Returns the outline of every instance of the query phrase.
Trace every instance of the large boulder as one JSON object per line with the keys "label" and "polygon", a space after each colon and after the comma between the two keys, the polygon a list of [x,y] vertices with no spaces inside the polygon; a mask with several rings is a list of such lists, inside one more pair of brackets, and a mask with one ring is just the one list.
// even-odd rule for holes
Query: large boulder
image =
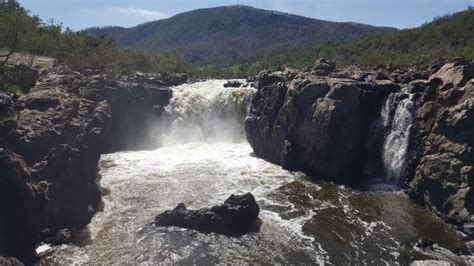
{"label": "large boulder", "polygon": [[239,236],[250,232],[252,225],[256,222],[260,210],[252,194],[248,193],[241,195],[232,195],[221,205],[215,206],[211,208],[205,208],[197,210],[190,210],[182,203],[172,210],[166,211],[155,218],[155,224],[159,226],[174,226],[197,230],[201,232],[208,233],[212,232],[232,236]]}
{"label": "large boulder", "polygon": [[327,76],[336,70],[336,63],[332,61],[330,61],[324,58],[321,58],[317,60],[313,67],[313,74],[317,76]]}
{"label": "large boulder", "polygon": [[443,90],[449,89],[455,87],[461,87],[465,85],[468,81],[474,78],[474,65],[465,59],[461,58],[453,58],[448,61],[448,63],[443,66],[435,73],[430,77],[430,80],[437,79],[441,79],[443,82]]}

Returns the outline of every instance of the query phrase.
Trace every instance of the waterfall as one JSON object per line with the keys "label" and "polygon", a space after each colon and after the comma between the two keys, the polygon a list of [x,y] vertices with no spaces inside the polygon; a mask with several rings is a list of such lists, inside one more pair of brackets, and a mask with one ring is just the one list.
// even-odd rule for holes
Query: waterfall
{"label": "waterfall", "polygon": [[224,88],[225,81],[221,80],[211,80],[190,85],[191,84],[187,84],[173,88],[173,96],[169,104],[165,109],[165,118],[170,124],[170,130],[163,137],[163,142],[164,146],[179,143],[183,143],[203,141],[214,142],[228,141],[233,142],[240,141],[245,139],[243,125],[248,109],[248,105],[254,89],[249,87],[233,88]]}
{"label": "waterfall", "polygon": [[[382,159],[385,170],[385,182],[395,185],[400,185],[401,181],[401,175],[405,165],[406,159],[406,154],[408,149],[412,125],[415,109],[413,99],[413,94],[408,94],[401,95],[397,94],[393,94],[389,96],[382,110],[382,117],[385,128],[390,127],[382,149]],[[398,101],[393,117],[390,122],[390,106],[394,105],[393,101]],[[399,100],[400,95],[404,97],[403,99]]]}
{"label": "waterfall", "polygon": [[413,98],[413,94],[393,93],[387,97],[384,103],[380,114],[380,118],[373,122],[369,133],[368,148],[369,153],[368,160],[364,170],[365,175],[383,181],[383,183],[393,186],[399,186],[403,181],[403,173],[406,163],[406,156],[409,146],[410,136],[415,110]]}

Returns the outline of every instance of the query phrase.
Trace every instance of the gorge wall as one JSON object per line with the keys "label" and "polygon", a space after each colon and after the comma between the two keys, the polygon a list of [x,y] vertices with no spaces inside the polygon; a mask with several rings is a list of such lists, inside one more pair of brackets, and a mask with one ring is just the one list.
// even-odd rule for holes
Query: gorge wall
{"label": "gorge wall", "polygon": [[[159,76],[146,76],[140,75],[113,77],[92,71],[83,74],[72,72],[66,68],[56,68],[43,73],[29,93],[16,99],[6,94],[0,95],[0,244],[0,251],[5,252],[5,256],[15,257],[30,265],[35,259],[35,249],[39,241],[55,242],[63,229],[72,231],[88,224],[94,213],[100,209],[101,195],[98,171],[98,161],[101,154],[114,151],[149,148],[157,148],[160,144],[160,140],[154,132],[156,124],[172,95],[172,91],[163,86],[186,82],[186,77],[178,76],[172,80]],[[12,262],[16,260],[4,260]]]}
{"label": "gorge wall", "polygon": [[[434,65],[428,69],[395,70],[390,73],[386,71],[364,71],[336,70],[335,64],[324,60],[318,61],[314,67],[301,72],[287,68],[274,72],[262,72],[252,80],[258,90],[252,100],[250,111],[245,124],[246,136],[257,156],[282,166],[286,169],[304,171],[316,177],[340,183],[355,184],[365,182],[369,179],[383,179],[393,185],[405,188],[409,195],[464,231],[468,235],[473,236],[474,206],[473,188],[474,176],[473,167],[474,121],[474,63],[455,57],[445,64]],[[376,133],[377,122],[380,133]]]}

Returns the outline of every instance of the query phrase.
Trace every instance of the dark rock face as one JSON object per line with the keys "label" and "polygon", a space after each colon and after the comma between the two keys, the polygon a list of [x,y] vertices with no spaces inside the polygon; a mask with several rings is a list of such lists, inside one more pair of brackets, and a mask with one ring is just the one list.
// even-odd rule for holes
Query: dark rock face
{"label": "dark rock face", "polygon": [[[93,102],[100,102],[105,101],[109,107],[112,119],[108,136],[104,141],[104,152],[111,152],[123,150],[152,149],[160,145],[159,135],[155,129],[157,120],[163,112],[163,106],[167,105],[172,95],[171,89],[157,89],[168,81],[163,80],[163,75],[151,76],[153,75],[136,74],[131,76],[113,77],[102,74],[93,73],[86,75],[61,70],[47,74],[32,91],[46,91],[55,86],[63,90]],[[26,102],[26,106],[38,104],[44,108],[49,104],[54,104],[54,100],[48,103],[38,98]],[[171,83],[172,77],[165,77]],[[175,79],[172,84],[179,84]],[[50,81],[51,75],[56,77]],[[48,101],[52,100],[47,97]]]}
{"label": "dark rock face", "polygon": [[463,230],[474,237],[474,233],[468,229],[474,224],[474,115],[474,73],[470,72],[473,68],[473,64],[460,59],[450,61],[431,77],[425,93],[421,99],[421,107],[417,110],[415,124],[418,133],[417,137],[419,144],[416,156],[417,161],[413,174],[413,179],[408,184],[407,191],[414,198],[436,212],[449,221],[462,226]]}
{"label": "dark rock face", "polygon": [[232,195],[221,205],[215,206],[211,208],[205,208],[197,210],[188,210],[183,203],[179,204],[176,208],[158,215],[155,219],[155,224],[159,226],[174,226],[197,230],[201,232],[208,233],[212,232],[232,236],[239,236],[249,232],[252,225],[258,217],[259,212],[259,208],[252,194],[248,193],[243,195]]}
{"label": "dark rock face", "polygon": [[0,152],[0,249],[8,254],[16,257],[20,255],[24,261],[32,261],[35,256],[34,251],[37,235],[42,229],[46,227],[47,221],[49,185],[47,182],[41,182],[33,183],[31,170],[26,164],[23,158],[13,152],[1,149]]}
{"label": "dark rock face", "polygon": [[293,78],[286,76],[270,79],[274,74],[264,74],[259,76],[257,88],[258,92],[254,95],[249,115],[245,123],[246,136],[256,155],[291,170],[303,170],[316,176],[339,182],[356,182],[357,177],[361,175],[366,151],[366,138],[371,121],[376,117],[384,96],[388,94],[392,88],[384,90],[376,90],[370,84],[358,82],[354,79],[328,78],[317,77],[310,74],[297,75]]}
{"label": "dark rock face", "polygon": [[[139,84],[134,76],[118,78],[92,72],[85,74],[75,73],[63,68],[57,68],[43,74],[32,91],[16,100],[0,95],[0,108],[6,110],[0,120],[0,249],[10,256],[16,257],[28,264],[35,259],[34,249],[41,235],[47,240],[59,235],[59,242],[69,239],[64,232],[87,225],[99,206],[101,195],[97,177],[97,166],[100,155],[105,152],[139,148],[146,143],[136,141],[142,138],[152,146],[159,143],[151,141],[148,134],[153,122],[154,127],[164,107],[169,101],[172,94],[171,90],[148,84]],[[49,232],[49,236],[43,232]]]}
{"label": "dark rock face", "polygon": [[8,68],[6,75],[3,81],[6,84],[12,84],[18,86],[21,91],[26,93],[35,86],[36,81],[39,77],[39,71],[36,69],[23,64],[19,64],[21,65],[16,65],[12,67]]}

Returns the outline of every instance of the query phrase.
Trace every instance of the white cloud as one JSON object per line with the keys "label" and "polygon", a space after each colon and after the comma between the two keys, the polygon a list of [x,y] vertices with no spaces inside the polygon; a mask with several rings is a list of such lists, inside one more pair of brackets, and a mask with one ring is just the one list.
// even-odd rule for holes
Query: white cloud
{"label": "white cloud", "polygon": [[134,26],[146,22],[167,18],[168,16],[164,13],[159,11],[153,10],[144,9],[132,7],[107,7],[98,9],[84,8],[79,9],[76,18],[82,21],[80,28],[84,28],[94,26],[108,26],[112,25],[128,27]]}
{"label": "white cloud", "polygon": [[143,9],[131,7],[109,7],[111,8],[106,8],[106,11],[114,13],[121,15],[133,17],[140,17],[153,20],[166,18],[168,16],[167,15],[161,12],[152,10]]}

